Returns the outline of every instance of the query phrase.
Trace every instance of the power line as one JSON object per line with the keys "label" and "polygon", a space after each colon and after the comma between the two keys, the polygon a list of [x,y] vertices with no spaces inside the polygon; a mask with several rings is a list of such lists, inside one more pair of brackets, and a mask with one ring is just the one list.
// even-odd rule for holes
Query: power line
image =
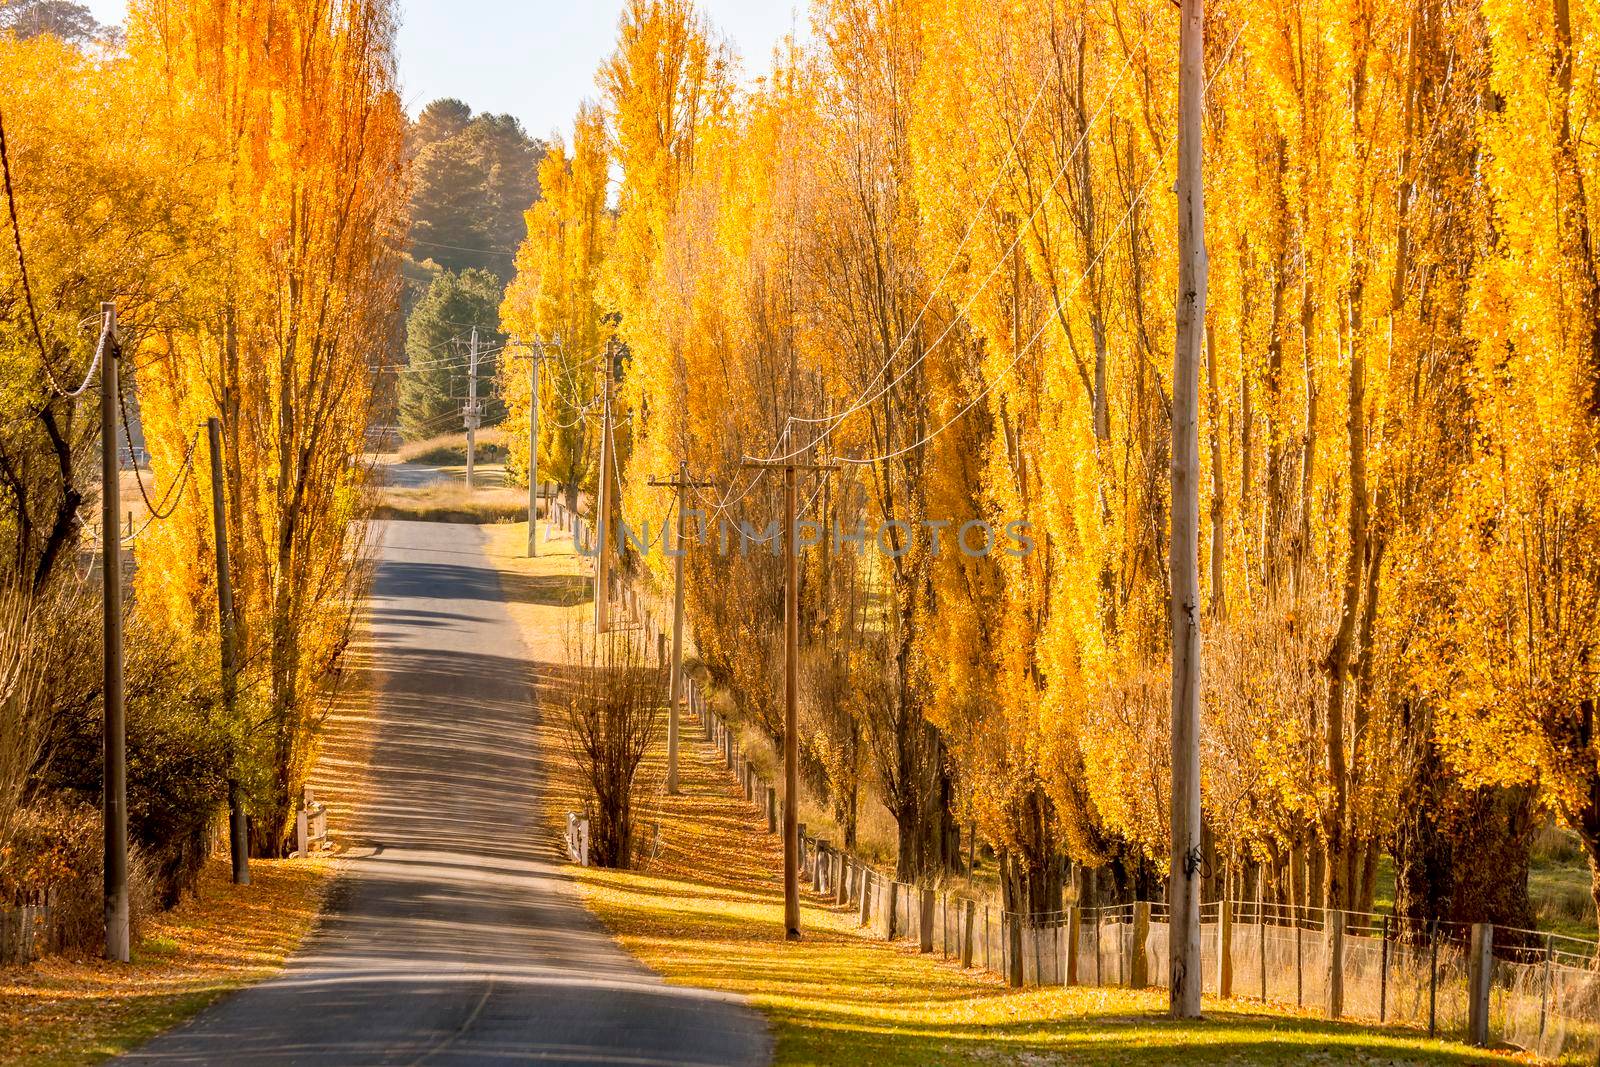
{"label": "power line", "polygon": [[[848,408],[837,416],[828,416],[821,419],[798,417],[791,412],[787,417],[778,442],[767,457],[767,462],[791,459],[804,452],[826,437],[847,417],[862,406],[861,398],[888,370],[908,342],[933,302],[1002,181],[1014,165],[1019,145],[1014,144],[1008,153],[1005,162],[986,193],[982,205],[973,215],[960,241],[914,319],[890,355],[858,394],[855,406]],[[824,422],[832,418],[832,424],[809,445],[780,457],[776,454],[791,439],[790,428],[796,422]],[[767,467],[757,467],[752,482],[734,498],[732,488],[713,507],[713,517],[720,516],[730,507],[745,498],[765,476]],[[1054,77],[1053,71],[1049,71],[1032,100],[1019,130],[1019,134],[1031,124],[1032,116]],[[705,492],[697,488],[696,492],[705,498]]]}
{"label": "power line", "polygon": [[[887,460],[925,446],[969,412],[1009,375],[1024,354],[1030,350],[1043,334],[1053,320],[1048,312],[1027,342],[1017,350],[1003,370],[948,420],[915,442],[889,452],[866,459],[838,457],[839,462],[864,466]],[[1068,295],[1069,300],[1074,296],[1131,218],[1133,213],[1142,201],[1165,159],[1172,140],[1169,141],[1115,228],[1102,245],[1089,265],[1079,276]],[[1208,93],[1211,85],[1231,57],[1235,45],[1248,23],[1247,19],[1232,38],[1216,72],[1206,82],[1202,94]]]}
{"label": "power line", "polygon": [[[952,270],[1003,180],[1011,171],[1024,133],[1031,124],[1034,112],[1054,78],[1054,68],[1050,67],[1018,128],[1018,137],[1008,152],[1006,159],[990,186],[981,205],[973,214],[958,244],[950,256],[940,276],[894,350],[862,390],[863,395],[882,376],[904,348],[921,322]],[[820,423],[829,421],[834,416],[808,417],[790,415],[789,421],[804,423]]]}
{"label": "power line", "polygon": [[408,239],[410,244],[455,251],[506,256],[515,258],[517,251],[459,246],[423,240],[412,237]]}
{"label": "power line", "polygon": [[[832,417],[830,425],[807,444],[775,459],[784,460],[800,455],[829,436],[849,416],[862,410],[891,391],[925,360],[966,317],[969,310],[1024,238],[1073,160],[1086,142],[1088,133],[1112,98],[1131,65],[1133,56],[1131,51],[1120,73],[1097,110],[1085,125],[1073,147],[1061,164],[1039,202],[1006,249],[984,277],[981,283],[934,341],[894,379],[870,397],[860,397],[849,407]],[[863,390],[864,394],[888,367],[887,362]]]}
{"label": "power line", "polygon": [[26,263],[9,160],[8,145],[4,130],[3,113],[0,113],[0,170],[3,174],[3,182],[6,195],[22,289],[34,337],[40,353],[41,367],[55,392],[61,393],[62,389],[49,368],[49,355],[43,339]]}
{"label": "power line", "polygon": [[[164,495],[159,506],[152,502],[140,475],[137,460],[132,463],[136,484],[150,515],[150,521],[164,520],[173,514],[181,500],[180,492],[186,483],[191,470],[194,452],[198,442],[198,429],[195,429],[185,453],[180,470]],[[124,394],[119,378],[116,401],[120,410],[123,429],[131,455],[134,447]]]}

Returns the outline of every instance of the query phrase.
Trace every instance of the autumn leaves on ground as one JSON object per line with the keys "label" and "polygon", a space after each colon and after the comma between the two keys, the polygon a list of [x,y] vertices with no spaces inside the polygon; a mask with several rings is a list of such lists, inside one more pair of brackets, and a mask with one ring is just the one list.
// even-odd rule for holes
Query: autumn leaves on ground
{"label": "autumn leaves on ground", "polygon": [[124,1050],[182,1020],[224,992],[274,973],[299,945],[316,920],[333,860],[259,861],[253,865],[252,887],[231,886],[225,856],[208,863],[194,896],[149,924],[129,966],[94,958],[52,957],[25,968],[0,968],[0,1064],[76,1064],[90,1062]]}
{"label": "autumn leaves on ground", "polygon": [[[686,717],[679,796],[664,791],[665,735],[658,736],[639,771],[635,818],[660,826],[660,851],[631,871],[572,868],[587,901],[627,949],[674,983],[746,995],[773,1024],[778,1064],[1106,1063],[1475,1062],[1485,1057],[1413,1032],[1336,1024],[1237,1001],[1207,1003],[1208,1020],[1202,1025],[1169,1022],[1165,991],[1082,987],[1009,991],[998,977],[917,953],[909,943],[884,944],[861,931],[855,912],[806,893],[800,943],[785,942],[781,927],[781,839],[765,832],[765,819],[741,794],[719,756]],[[571,634],[593,610],[580,581],[570,602],[510,603],[541,681],[537,743],[552,758],[544,813],[551,834],[565,834],[565,812],[584,809],[584,790],[563,722],[561,676],[571,654]],[[509,576],[573,578],[584,573],[568,538],[553,529],[536,560],[525,557],[525,524],[490,527],[490,557]]]}

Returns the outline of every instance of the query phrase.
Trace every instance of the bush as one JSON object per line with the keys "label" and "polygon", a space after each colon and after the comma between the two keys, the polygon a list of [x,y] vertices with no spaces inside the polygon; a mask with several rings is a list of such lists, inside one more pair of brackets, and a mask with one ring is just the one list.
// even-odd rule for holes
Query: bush
{"label": "bush", "polygon": [[585,811],[591,823],[590,861],[601,867],[628,868],[632,863],[635,840],[633,787],[638,770],[664,719],[662,669],[650,667],[632,631],[618,631],[598,636],[582,628],[569,636],[568,659],[573,672],[562,721],[567,746],[582,779]]}
{"label": "bush", "polygon": [[[174,906],[185,892],[193,889],[209,850],[210,830],[225,801],[226,738],[211,702],[215,697],[214,679],[193,668],[167,648],[129,644],[142,650],[129,662],[127,692],[127,791],[130,841],[140,849],[153,881],[156,898],[162,907]],[[98,806],[102,782],[102,711],[98,700],[58,719],[51,745],[48,781],[54,789],[74,793],[82,803]]]}
{"label": "bush", "polygon": [[[19,894],[54,889],[56,897],[53,915],[65,950],[98,954],[104,943],[103,823],[98,808],[56,796],[21,810],[13,822],[10,844],[0,852],[0,900],[10,900]],[[135,944],[142,926],[152,912],[157,890],[142,852],[130,844],[129,867],[130,924]]]}

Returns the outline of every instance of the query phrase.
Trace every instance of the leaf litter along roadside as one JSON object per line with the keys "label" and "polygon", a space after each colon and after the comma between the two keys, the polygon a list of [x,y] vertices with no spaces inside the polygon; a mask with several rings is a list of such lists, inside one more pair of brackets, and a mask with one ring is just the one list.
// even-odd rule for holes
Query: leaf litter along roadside
{"label": "leaf litter along roadside", "polygon": [[213,857],[202,873],[199,893],[151,921],[127,966],[96,959],[46,958],[27,967],[0,969],[0,1065],[88,1064],[127,1049],[186,1018],[225,992],[273,975],[304,940],[320,910],[334,865],[333,859],[252,861],[252,886],[236,887],[230,883],[227,857]]}
{"label": "leaf litter along roadside", "polygon": [[[662,789],[664,738],[653,747],[642,770],[637,822],[660,821],[662,850],[644,871],[570,868],[586,902],[628,950],[673,983],[743,994],[773,1025],[778,1064],[1071,1063],[1509,1063],[1511,1058],[1438,1041],[1413,1031],[1339,1024],[1243,1001],[1206,1000],[1207,1021],[1198,1025],[1167,1021],[1165,991],[1094,987],[1008,990],[998,978],[863,937],[852,909],[838,909],[808,894],[803,906],[801,942],[784,942],[781,929],[781,847],[689,720],[683,732],[680,797],[667,797]],[[564,535],[551,537],[536,560],[525,558],[526,523],[486,527],[491,559],[520,586],[570,585],[582,566]],[[541,678],[564,664],[567,626],[587,614],[587,594],[573,607],[542,597],[509,597],[508,603]],[[582,809],[578,784],[555,716],[545,715],[536,730],[552,776],[545,786],[544,818],[552,834],[563,834],[566,811]]]}
{"label": "leaf litter along roadside", "polygon": [[149,921],[127,966],[93,958],[48,957],[27,967],[0,968],[0,1067],[64,1067],[101,1061],[181,1023],[224,994],[275,975],[313,931],[338,872],[338,838],[365,794],[374,716],[363,648],[353,648],[348,682],[326,721],[312,784],[328,807],[336,851],[304,860],[251,860],[251,886],[233,886],[227,854],[214,855],[202,869],[198,893]]}

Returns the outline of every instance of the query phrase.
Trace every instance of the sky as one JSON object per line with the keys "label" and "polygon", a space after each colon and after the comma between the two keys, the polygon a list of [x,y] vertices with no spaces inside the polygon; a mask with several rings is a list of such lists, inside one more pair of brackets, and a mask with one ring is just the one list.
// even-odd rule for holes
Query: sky
{"label": "sky", "polygon": [[[408,113],[413,115],[431,100],[449,95],[461,99],[477,111],[514,114],[532,136],[547,137],[553,132],[568,133],[580,101],[598,96],[594,72],[613,48],[622,0],[400,0],[403,20],[398,42],[402,89]],[[793,29],[805,40],[809,24],[806,3],[789,0],[698,0],[714,28],[734,44],[747,74],[759,74],[769,66],[771,50]],[[126,0],[84,0],[99,21],[109,23],[125,21]]]}

